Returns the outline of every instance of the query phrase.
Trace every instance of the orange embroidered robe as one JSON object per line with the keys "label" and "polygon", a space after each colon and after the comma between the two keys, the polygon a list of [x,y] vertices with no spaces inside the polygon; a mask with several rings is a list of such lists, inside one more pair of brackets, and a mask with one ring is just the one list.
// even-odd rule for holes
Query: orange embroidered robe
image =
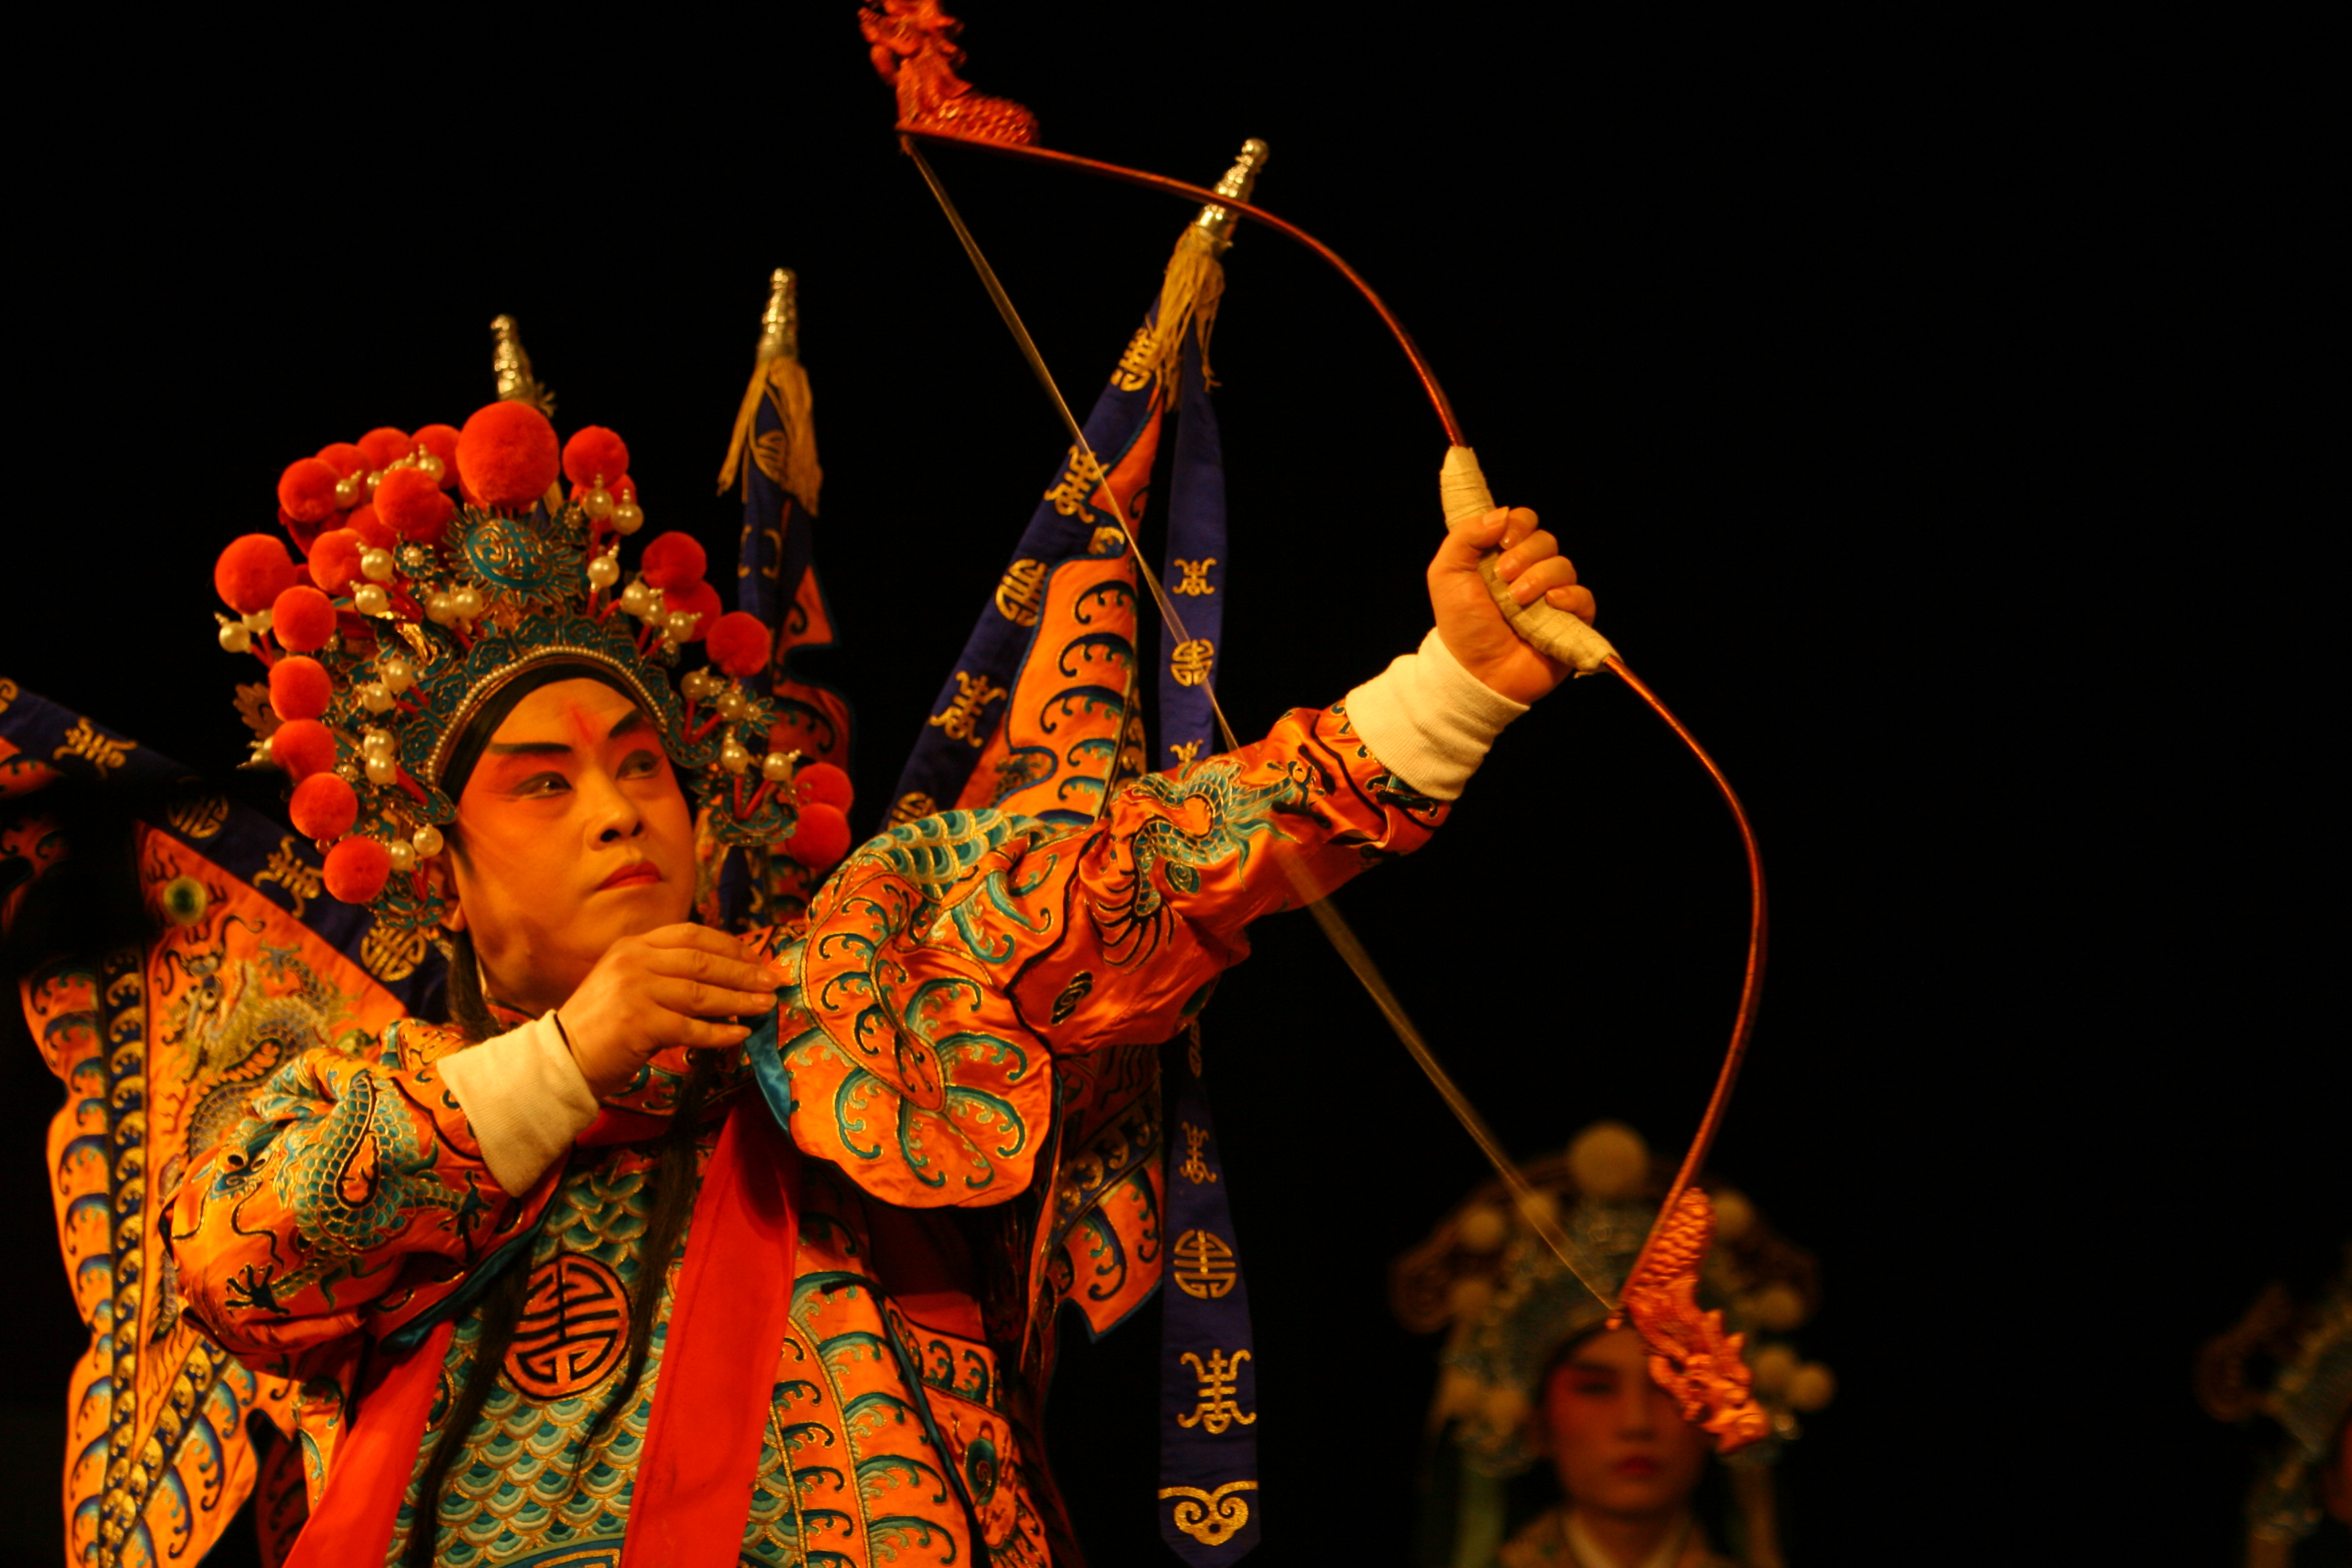
{"label": "orange embroidered robe", "polygon": [[[1028,1417],[1051,1353],[1053,1312],[1066,1299],[1105,1328],[1150,1294],[1160,1275],[1157,1046],[1179,1033],[1223,968],[1246,955],[1245,925],[1424,841],[1444,809],[1386,773],[1336,708],[1288,713],[1263,742],[1118,788],[1093,826],[1074,828],[989,811],[952,812],[894,827],[855,852],[794,924],[761,934],[787,976],[774,1020],[730,1061],[719,1088],[737,1105],[764,1100],[801,1152],[797,1251],[786,1340],[776,1364],[741,1369],[773,1386],[742,1532],[743,1561],[782,1564],[1047,1563],[1057,1528]],[[254,1367],[300,1380],[297,1415],[313,1498],[332,1470],[367,1358],[415,1343],[429,1322],[455,1319],[425,1453],[480,1336],[469,1289],[502,1266],[531,1269],[528,1304],[494,1390],[438,1501],[438,1560],[455,1565],[618,1562],[680,1268],[696,1235],[658,1271],[639,1253],[654,1160],[644,1132],[674,1104],[678,1061],[657,1061],[530,1194],[500,1191],[435,1062],[462,1044],[446,1029],[401,1020],[352,1048],[313,1050],[275,1075],[243,1123],[187,1174],[170,1225],[188,1310]],[[622,1376],[629,1301],[657,1292],[652,1357],[635,1397],[584,1460],[579,1440]],[[390,1544],[394,1560],[420,1520],[412,1477]],[[700,1134],[702,1169],[719,1134],[714,1120]]]}

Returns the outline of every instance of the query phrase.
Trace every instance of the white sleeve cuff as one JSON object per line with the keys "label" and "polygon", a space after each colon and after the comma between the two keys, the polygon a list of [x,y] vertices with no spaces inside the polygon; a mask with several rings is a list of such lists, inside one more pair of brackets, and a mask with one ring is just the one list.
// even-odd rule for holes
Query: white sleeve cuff
{"label": "white sleeve cuff", "polygon": [[1529,708],[1486,687],[1458,663],[1433,627],[1416,653],[1397,658],[1387,669],[1349,693],[1344,705],[1357,734],[1385,766],[1413,789],[1439,800],[1456,799],[1504,727]]}
{"label": "white sleeve cuff", "polygon": [[599,1114],[599,1104],[567,1047],[551,1014],[444,1058],[438,1065],[444,1080],[466,1114],[493,1179],[511,1196],[526,1194]]}

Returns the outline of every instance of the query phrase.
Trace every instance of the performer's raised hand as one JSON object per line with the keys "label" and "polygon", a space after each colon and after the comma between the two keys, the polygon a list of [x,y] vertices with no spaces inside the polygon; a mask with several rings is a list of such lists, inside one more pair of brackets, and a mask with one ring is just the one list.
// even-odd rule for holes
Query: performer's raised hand
{"label": "performer's raised hand", "polygon": [[1553,605],[1591,625],[1597,609],[1593,594],[1578,583],[1576,571],[1551,534],[1539,529],[1537,514],[1528,508],[1496,508],[1481,519],[1449,532],[1432,561],[1427,575],[1436,626],[1446,648],[1465,669],[1492,690],[1520,702],[1531,702],[1548,693],[1570,674],[1569,666],[1538,652],[1517,635],[1497,606],[1477,568],[1484,551],[1500,545],[1497,571],[1523,606],[1543,596]]}
{"label": "performer's raised hand", "polygon": [[599,1099],[625,1089],[645,1060],[671,1047],[717,1047],[739,1045],[751,1030],[724,1019],[772,1011],[779,976],[751,946],[719,930],[684,921],[615,941],[557,1013],[575,1061]]}

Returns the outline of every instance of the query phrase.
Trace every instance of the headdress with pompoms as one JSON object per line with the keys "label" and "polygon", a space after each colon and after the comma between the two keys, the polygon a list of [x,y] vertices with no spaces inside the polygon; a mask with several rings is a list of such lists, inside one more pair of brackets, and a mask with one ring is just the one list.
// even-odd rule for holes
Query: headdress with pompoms
{"label": "headdress with pompoms", "polygon": [[[462,784],[451,768],[473,723],[512,683],[570,669],[611,682],[643,708],[722,844],[778,847],[810,867],[829,867],[848,849],[848,778],[836,767],[766,748],[774,704],[751,680],[768,666],[772,633],[755,616],[722,612],[698,542],[678,531],[652,538],[625,584],[622,542],[645,524],[625,442],[611,430],[586,426],[561,443],[509,317],[494,322],[499,397],[457,427],[380,428],[290,464],[278,484],[279,535],[256,532],[232,541],[215,567],[222,647],[257,655],[268,669],[266,702],[251,701],[256,762],[282,768],[292,782],[292,824],[324,848],[326,889],[340,900],[371,905],[380,926],[408,931],[438,924],[446,900],[422,864],[442,851]],[[670,670],[698,643],[709,659],[673,684]]]}

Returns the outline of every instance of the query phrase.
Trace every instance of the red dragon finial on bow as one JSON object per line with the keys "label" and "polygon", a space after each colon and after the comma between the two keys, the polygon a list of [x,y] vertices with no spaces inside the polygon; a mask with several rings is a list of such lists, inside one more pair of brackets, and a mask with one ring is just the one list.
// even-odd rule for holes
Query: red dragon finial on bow
{"label": "red dragon finial on bow", "polygon": [[1767,1436],[1770,1420],[1752,1397],[1752,1373],[1742,1354],[1743,1335],[1725,1332],[1721,1311],[1700,1311],[1696,1297],[1699,1268],[1714,1236],[1714,1212],[1706,1194],[1695,1185],[1686,1189],[1622,1292],[1620,1310],[1611,1321],[1630,1319],[1648,1348],[1648,1367],[1654,1383],[1675,1397],[1683,1416],[1715,1436],[1719,1452],[1729,1452]]}
{"label": "red dragon finial on bow", "polygon": [[1033,111],[1015,102],[979,92],[955,72],[966,56],[953,41],[963,25],[942,9],[938,0],[867,0],[860,12],[860,26],[877,73],[896,89],[900,127],[934,131],[976,140],[1027,144],[1037,142],[1038,125]]}

